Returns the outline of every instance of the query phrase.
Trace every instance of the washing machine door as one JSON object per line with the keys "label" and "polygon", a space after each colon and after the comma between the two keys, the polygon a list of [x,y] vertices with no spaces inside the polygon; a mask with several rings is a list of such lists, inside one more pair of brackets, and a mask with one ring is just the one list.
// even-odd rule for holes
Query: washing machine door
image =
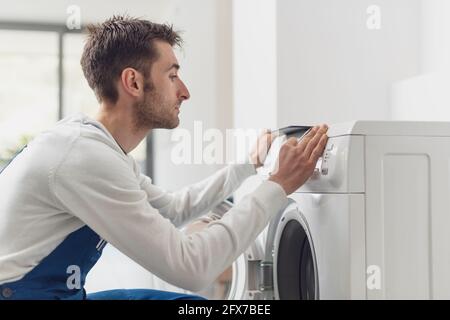
{"label": "washing machine door", "polygon": [[273,281],[273,295],[275,299],[288,300],[304,300],[319,299],[319,285],[318,272],[314,245],[306,219],[299,210],[295,202],[291,200],[285,211],[270,223],[265,251],[266,253],[265,260],[267,264],[272,263]]}
{"label": "washing machine door", "polygon": [[[237,300],[260,299],[266,298],[261,291],[261,262],[264,258],[265,241],[267,233],[267,227],[247,249],[244,253],[239,256],[209,287],[194,293],[213,300],[219,299],[222,300]],[[208,217],[215,219],[219,219],[234,206],[230,201],[224,201],[212,210]],[[204,228],[210,222],[202,222],[202,218],[190,225],[196,230]],[[199,228],[194,227],[196,222]]]}
{"label": "washing machine door", "polygon": [[[243,254],[206,289],[193,293],[201,295],[209,299],[232,300],[243,300],[256,299],[260,300],[273,299],[317,299],[319,295],[316,261],[314,248],[306,221],[298,209],[296,203],[291,198],[288,206],[274,217],[269,224]],[[180,291],[165,287],[160,284],[155,288],[171,291]],[[221,211],[228,211],[233,205],[228,205]]]}

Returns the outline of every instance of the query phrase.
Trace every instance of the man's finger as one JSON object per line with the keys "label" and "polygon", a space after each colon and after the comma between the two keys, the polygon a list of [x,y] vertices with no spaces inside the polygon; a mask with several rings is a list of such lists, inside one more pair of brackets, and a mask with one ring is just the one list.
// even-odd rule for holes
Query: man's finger
{"label": "man's finger", "polygon": [[274,133],[273,135],[270,131],[266,132],[265,134],[267,138],[268,143],[271,144],[273,141],[275,137]]}
{"label": "man's finger", "polygon": [[260,137],[257,142],[258,161],[263,162],[264,162],[266,156],[270,148],[273,141],[273,138],[270,132],[270,129],[268,132],[266,128],[265,132]]}
{"label": "man's finger", "polygon": [[326,133],[328,130],[328,126],[326,124],[322,124],[319,128],[319,132],[324,133]]}
{"label": "man's finger", "polygon": [[304,148],[303,153],[306,158],[310,158],[312,152],[315,148],[319,142],[322,136],[322,134],[318,132],[317,132],[315,136],[309,141],[308,145]]}
{"label": "man's finger", "polygon": [[293,137],[289,138],[285,143],[287,145],[293,146],[297,146],[297,138]]}
{"label": "man's finger", "polygon": [[316,133],[319,128],[318,126],[314,126],[311,130],[302,137],[297,147],[301,151],[303,151],[306,147],[311,139],[315,136]]}
{"label": "man's finger", "polygon": [[325,134],[323,134],[320,139],[318,143],[311,153],[310,160],[316,163],[320,156],[323,154],[324,150],[325,147],[328,140],[328,136]]}
{"label": "man's finger", "polygon": [[263,129],[262,133],[260,134],[259,138],[266,143],[270,144],[273,141],[274,137],[274,133],[273,135],[270,129]]}
{"label": "man's finger", "polygon": [[310,140],[308,144],[305,148],[303,152],[306,157],[309,158],[310,158],[312,152],[315,148],[324,134],[326,133],[327,129],[328,129],[326,125],[321,125],[317,131],[314,137]]}

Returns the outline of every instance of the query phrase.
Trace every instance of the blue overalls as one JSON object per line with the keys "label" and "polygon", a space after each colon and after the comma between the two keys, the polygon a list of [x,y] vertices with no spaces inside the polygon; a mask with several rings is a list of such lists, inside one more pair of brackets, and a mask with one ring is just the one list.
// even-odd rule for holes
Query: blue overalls
{"label": "blue overalls", "polygon": [[196,300],[205,299],[199,296],[155,290],[146,289],[112,290],[89,294],[84,290],[85,279],[88,273],[100,257],[106,242],[88,226],[84,226],[70,234],[64,239],[62,243],[21,279],[17,281],[0,285],[0,300],[24,300],[28,299],[37,300],[63,299],[78,300],[167,300],[183,299]]}

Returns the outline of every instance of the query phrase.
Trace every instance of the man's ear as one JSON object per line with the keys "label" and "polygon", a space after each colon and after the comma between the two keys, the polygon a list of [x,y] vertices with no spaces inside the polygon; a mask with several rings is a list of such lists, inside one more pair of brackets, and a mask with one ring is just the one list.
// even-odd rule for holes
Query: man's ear
{"label": "man's ear", "polygon": [[124,91],[134,97],[140,97],[144,92],[144,79],[141,73],[134,69],[129,67],[124,69],[121,74],[120,81]]}

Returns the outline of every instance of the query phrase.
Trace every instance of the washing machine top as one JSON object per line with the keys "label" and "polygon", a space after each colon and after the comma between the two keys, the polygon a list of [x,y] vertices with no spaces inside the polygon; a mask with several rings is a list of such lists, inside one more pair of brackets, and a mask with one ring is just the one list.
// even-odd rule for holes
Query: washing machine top
{"label": "washing machine top", "polygon": [[402,121],[369,121],[361,120],[359,121],[355,121],[330,125],[328,133],[328,137],[335,137],[349,135],[378,136],[433,136],[450,137],[450,122],[434,122]]}

